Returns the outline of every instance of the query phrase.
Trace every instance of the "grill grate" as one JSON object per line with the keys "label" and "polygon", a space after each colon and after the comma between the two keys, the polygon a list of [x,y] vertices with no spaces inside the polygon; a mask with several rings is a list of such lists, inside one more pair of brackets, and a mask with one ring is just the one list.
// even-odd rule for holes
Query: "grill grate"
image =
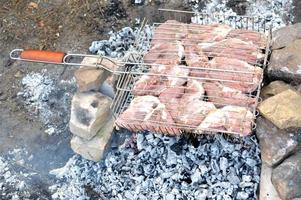
{"label": "grill grate", "polygon": [[[112,105],[112,109],[117,120],[117,124],[134,132],[143,130],[147,130],[174,135],[186,132],[202,133],[207,132],[219,132],[243,135],[249,134],[251,127],[256,128],[255,119],[257,114],[256,107],[260,100],[259,95],[263,77],[263,70],[267,64],[267,59],[269,52],[269,34],[264,23],[257,23],[266,20],[256,17],[197,14],[192,18],[204,26],[178,22],[188,22],[194,13],[185,11],[177,11],[164,9],[162,16],[166,19],[179,21],[168,21],[164,23],[154,22],[152,38],[150,41],[145,32],[141,31],[136,41],[135,50],[131,51],[122,64],[124,64],[122,71],[118,76],[117,91]],[[247,29],[263,32],[262,37],[258,41],[258,48],[254,49],[249,46],[238,43],[237,47],[226,44],[217,45],[210,49],[205,47],[214,45],[216,41],[206,41],[207,31],[211,28],[209,25],[216,22],[229,25],[236,29]],[[138,96],[155,96],[160,99],[159,106],[157,104],[150,109],[151,115],[146,112],[134,112],[130,114],[124,114],[135,107],[133,101],[148,110],[146,102],[139,104]],[[205,90],[205,94],[196,101],[200,104],[193,105],[194,101],[186,101],[190,106],[185,105],[184,96],[188,94],[189,86],[201,82]],[[186,57],[177,63],[177,68],[173,62],[180,52],[176,49],[168,48],[166,51],[152,50],[155,45],[161,43],[176,47],[179,41],[185,48],[184,53]],[[202,127],[198,122],[202,122],[210,113],[202,111],[195,115],[194,110],[200,109],[204,100],[207,107],[209,102],[213,103],[218,110],[210,112],[212,119],[216,124],[209,125],[205,123]],[[200,52],[192,47],[199,43],[203,44],[203,52],[209,61],[201,61],[192,66],[186,63],[189,56]],[[236,58],[248,65],[241,69],[233,63],[222,67],[218,62],[214,65],[215,60],[225,57],[229,59]],[[241,86],[252,89],[241,92],[237,90],[231,90],[232,86]],[[136,87],[144,79],[150,79],[141,87]],[[171,83],[184,81],[184,84],[175,85]],[[166,90],[166,98],[161,97]],[[167,112],[172,118],[164,116]],[[189,54],[185,50],[191,48]],[[232,34],[233,38],[240,35]],[[150,83],[155,82],[154,87]],[[155,98],[147,97],[155,101]],[[153,58],[149,58],[149,53]]]}

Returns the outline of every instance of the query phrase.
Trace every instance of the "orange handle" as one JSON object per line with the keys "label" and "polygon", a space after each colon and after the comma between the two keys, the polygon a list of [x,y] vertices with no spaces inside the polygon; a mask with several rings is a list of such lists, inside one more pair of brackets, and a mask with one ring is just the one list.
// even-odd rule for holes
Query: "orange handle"
{"label": "orange handle", "polygon": [[63,59],[66,54],[63,52],[56,51],[38,50],[25,50],[21,52],[20,57],[20,58],[25,59],[39,61],[45,62],[62,63],[63,61]]}

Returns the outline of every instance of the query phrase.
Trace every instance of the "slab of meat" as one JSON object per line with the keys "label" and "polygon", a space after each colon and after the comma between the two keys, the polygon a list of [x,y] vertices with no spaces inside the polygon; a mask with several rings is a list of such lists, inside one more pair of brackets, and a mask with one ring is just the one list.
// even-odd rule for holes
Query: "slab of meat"
{"label": "slab of meat", "polygon": [[202,48],[203,52],[209,57],[223,57],[234,58],[254,64],[255,63],[259,60],[264,58],[264,56],[258,48],[258,46],[253,44],[252,42],[246,42],[236,38],[228,38],[218,42],[208,43],[199,43],[199,44]]}
{"label": "slab of meat", "polygon": [[[213,103],[203,101],[204,95],[204,89],[201,81],[193,80],[188,80],[186,87],[181,87],[184,93],[173,93],[169,95],[165,95],[163,92],[159,97],[160,101],[165,104],[167,109],[176,123],[180,126],[182,126],[185,130],[192,131],[188,128],[194,128],[198,126],[203,120],[209,112],[216,109]],[[179,88],[176,89],[179,90]]]}
{"label": "slab of meat", "polygon": [[160,64],[171,65],[180,64],[182,60],[184,57],[184,48],[180,41],[176,41],[173,43],[163,42],[157,43],[151,47],[151,48],[148,53],[146,53],[144,57],[144,61],[145,63],[154,64]]}
{"label": "slab of meat", "polygon": [[245,93],[249,93],[255,90],[258,86],[263,76],[263,70],[259,67],[253,66],[241,60],[224,57],[217,57],[209,61],[210,67],[206,72],[206,77],[219,81],[225,86],[241,91]]}
{"label": "slab of meat", "polygon": [[181,40],[186,37],[187,33],[187,24],[178,22],[179,21],[173,20],[167,20],[165,23],[161,24],[157,27],[155,28],[151,43],[151,46],[155,45],[158,43],[163,43],[167,42],[170,43],[174,42],[178,40]]}
{"label": "slab of meat", "polygon": [[259,48],[264,49],[266,45],[266,38],[264,34],[254,31],[250,30],[240,29],[236,29],[232,30],[228,33],[227,38],[236,38],[246,42],[250,42],[255,45]]}
{"label": "slab of meat", "polygon": [[169,113],[166,109],[164,104],[162,104],[158,98],[153,96],[139,96],[134,98],[127,109],[117,118],[116,123],[119,126],[136,132],[137,131],[149,130],[150,131],[157,132],[166,133],[171,135],[180,134],[180,130],[170,127],[175,125],[173,120]]}
{"label": "slab of meat", "polygon": [[232,29],[230,26],[221,24],[206,25],[192,24],[188,24],[188,33],[186,38],[185,39],[185,44],[205,43],[210,43],[218,41],[225,39],[228,34]]}
{"label": "slab of meat", "polygon": [[[182,65],[177,65],[173,66],[167,65],[154,65],[147,74],[143,75],[135,84],[133,88],[133,94],[136,95],[151,95],[158,96],[165,90],[169,88],[174,88],[176,89],[186,83],[188,75],[189,75],[189,70],[186,66]],[[183,93],[181,90],[177,93]],[[155,75],[150,75],[150,74],[154,74]]]}
{"label": "slab of meat", "polygon": [[209,113],[215,110],[217,110],[216,109],[213,103],[204,101],[199,99],[195,98],[190,101],[187,101],[192,98],[182,98],[179,105],[183,106],[175,120],[179,125],[186,126],[193,128],[195,128],[200,125],[207,115]]}
{"label": "slab of meat", "polygon": [[243,136],[251,134],[252,130],[252,126],[253,114],[247,109],[243,107],[235,106],[225,106],[225,107],[218,109],[215,111],[209,113],[198,128],[201,131],[211,129],[216,130],[220,130],[239,133],[239,134]]}
{"label": "slab of meat", "polygon": [[226,105],[233,105],[250,107],[255,106],[255,98],[250,97],[238,90],[227,87],[222,84],[218,82],[204,82],[203,86],[204,86],[207,96],[210,102],[213,102],[216,106],[217,107],[222,107]]}
{"label": "slab of meat", "polygon": [[185,98],[196,98],[200,100],[203,100],[205,92],[203,85],[204,83],[202,81],[194,79],[189,79],[185,88]]}

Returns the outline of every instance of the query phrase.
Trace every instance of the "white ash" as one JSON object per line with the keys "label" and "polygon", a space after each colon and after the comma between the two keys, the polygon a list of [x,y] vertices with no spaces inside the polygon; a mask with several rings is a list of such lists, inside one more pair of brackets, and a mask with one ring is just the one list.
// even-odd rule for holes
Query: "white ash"
{"label": "white ash", "polygon": [[[260,178],[260,151],[255,136],[240,138],[227,137],[219,134],[215,136],[207,135],[198,136],[195,140],[191,136],[171,137],[148,133],[141,133],[137,135],[136,142],[131,143],[130,140],[124,143],[128,145],[121,145],[116,148],[112,148],[101,162],[95,163],[76,156],[72,157],[63,168],[54,170],[51,173],[55,175],[59,179],[58,183],[50,188],[54,192],[52,196],[55,199],[89,199],[89,193],[84,189],[88,186],[96,193],[109,199],[199,199],[200,197],[214,199],[256,199],[256,194]],[[117,134],[126,134],[122,132]]]}
{"label": "white ash", "polygon": [[0,199],[22,199],[27,196],[30,200],[31,194],[38,194],[38,192],[33,193],[33,189],[30,185],[31,182],[37,174],[35,172],[27,170],[31,168],[28,163],[29,159],[27,150],[23,148],[21,149],[14,149],[8,152],[8,154],[4,156],[0,156]]}
{"label": "white ash", "polygon": [[70,80],[63,80],[59,81],[55,78],[50,77],[47,73],[47,69],[43,69],[40,73],[32,72],[26,75],[21,81],[22,85],[21,91],[18,94],[18,95],[31,115],[38,118],[42,123],[45,127],[45,133],[50,135],[62,133],[62,132],[66,131],[69,118],[69,113],[71,97],[75,90],[76,86],[74,78]]}
{"label": "white ash", "polygon": [[[255,29],[261,31],[268,30],[272,24],[273,31],[277,29],[291,23],[293,21],[293,17],[290,13],[293,8],[293,0],[277,0],[273,1],[269,0],[246,0],[241,2],[246,4],[246,15],[248,16],[261,17],[262,19],[255,20]],[[195,11],[199,11],[205,13],[215,14],[230,15],[237,16],[237,13],[234,12],[232,8],[227,6],[228,1],[224,0],[212,0],[206,3],[204,7],[198,7],[201,1],[197,0],[193,0],[194,5],[193,8]],[[251,29],[251,23],[246,24],[246,22],[242,22],[240,25],[240,20],[237,24],[238,28],[246,28],[247,26]],[[198,23],[202,20],[197,17],[193,17],[191,21]],[[210,18],[214,22],[222,22],[224,19]],[[233,22],[233,18],[229,17],[225,20]],[[233,25],[233,23],[230,24]]]}

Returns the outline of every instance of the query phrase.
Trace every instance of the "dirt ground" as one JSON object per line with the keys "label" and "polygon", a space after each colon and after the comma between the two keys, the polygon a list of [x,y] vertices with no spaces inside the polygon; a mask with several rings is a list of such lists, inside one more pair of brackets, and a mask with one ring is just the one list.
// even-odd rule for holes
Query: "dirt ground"
{"label": "dirt ground", "polygon": [[[59,79],[70,79],[73,75],[74,68],[68,68],[61,78],[59,75],[63,69],[61,66],[16,62],[9,59],[9,52],[15,48],[25,48],[59,50],[76,53],[85,53],[93,40],[108,39],[107,33],[112,30],[118,30],[122,27],[126,26],[130,26],[135,23],[135,17],[145,17],[156,20],[160,17],[156,13],[157,8],[164,7],[188,10],[187,5],[183,5],[181,1],[174,1],[170,0],[163,4],[158,3],[161,1],[153,1],[152,5],[146,7],[134,5],[132,0],[122,1],[123,3],[114,0],[108,1],[98,0],[94,1],[90,0],[31,0],[1,0],[0,13],[0,44],[1,48],[0,53],[0,156],[5,156],[9,151],[17,148],[26,149],[29,155],[33,155],[33,159],[24,164],[12,163],[12,165],[25,171],[33,171],[38,174],[32,183],[33,192],[30,197],[34,198],[36,194],[40,194],[40,198],[48,199],[49,194],[47,186],[51,184],[53,180],[49,175],[49,170],[63,166],[66,162],[73,154],[69,144],[70,138],[71,137],[69,132],[58,135],[49,136],[44,131],[44,127],[36,118],[32,117],[24,107],[23,103],[17,98],[17,94],[20,90],[21,86],[20,80],[28,73],[34,71],[38,72],[45,68],[47,72],[55,76]],[[296,8],[295,10],[297,18],[294,21],[299,21],[300,9]],[[301,4],[296,3],[301,8]]]}

